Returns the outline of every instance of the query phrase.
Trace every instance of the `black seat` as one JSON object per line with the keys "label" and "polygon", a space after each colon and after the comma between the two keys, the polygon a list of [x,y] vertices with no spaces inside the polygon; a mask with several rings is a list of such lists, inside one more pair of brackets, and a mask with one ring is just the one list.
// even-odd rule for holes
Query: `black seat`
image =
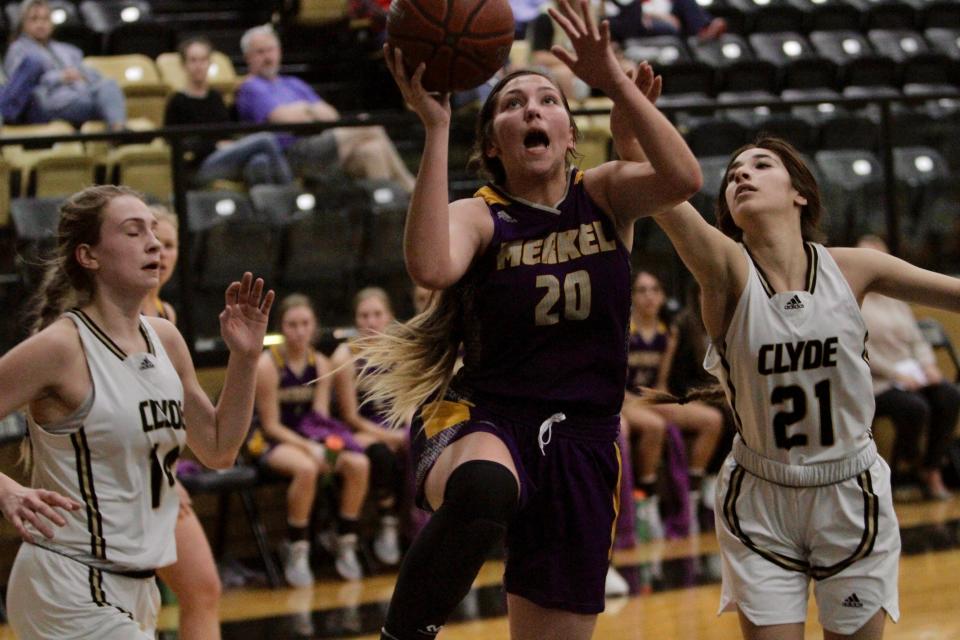
{"label": "black seat", "polygon": [[791,113],[809,122],[811,126],[818,127],[823,120],[829,119],[840,113],[846,113],[846,109],[842,106],[836,105],[833,101],[841,97],[839,93],[831,89],[820,88],[800,89],[793,88],[784,90],[781,94],[781,99],[785,102],[813,100],[819,100],[816,104],[800,105],[794,105],[789,108]]}
{"label": "black seat", "polygon": [[940,84],[948,84],[956,75],[951,68],[955,66],[945,54],[932,50],[919,32],[908,30],[892,30],[876,29],[868,32],[867,37],[878,53],[888,57],[900,66],[900,76],[898,84],[906,82]]}
{"label": "black seat", "polygon": [[756,138],[762,135],[770,135],[786,140],[801,152],[808,153],[815,151],[818,138],[818,131],[809,122],[798,116],[788,113],[779,113],[775,112],[758,119],[749,134],[749,138]]}
{"label": "black seat", "polygon": [[941,350],[945,351],[954,367],[954,382],[960,382],[960,358],[949,336],[941,323],[936,319],[929,317],[917,319],[917,325],[922,334],[925,341],[935,350]]}
{"label": "black seat", "polygon": [[881,85],[886,86],[898,86],[899,80],[896,64],[888,57],[877,54],[863,35],[852,31],[813,31],[809,36],[811,43],[822,56],[834,62],[838,66],[840,86],[858,85],[863,86]]}
{"label": "black seat", "polygon": [[662,67],[668,67],[674,64],[691,62],[692,58],[684,42],[678,35],[662,35],[647,37],[626,39],[622,45],[624,56],[635,62],[647,61],[659,71]]}
{"label": "black seat", "polygon": [[884,197],[884,178],[882,168],[876,156],[868,149],[819,150],[815,155],[816,164],[823,179],[822,187],[823,201],[826,214],[821,224],[833,244],[852,246],[858,238],[867,233],[882,235],[886,232],[886,220]]}
{"label": "black seat", "polygon": [[742,124],[733,120],[719,117],[708,117],[692,121],[688,126],[684,136],[690,148],[697,157],[706,156],[724,156],[748,142],[749,129]]}
{"label": "black seat", "polygon": [[922,0],[917,0],[913,3],[909,0],[846,0],[860,11],[862,22],[862,30],[881,29],[915,29],[918,23],[919,10],[922,5]]}
{"label": "black seat", "polygon": [[[817,30],[860,30],[860,12],[855,7],[844,0],[791,0],[789,1],[803,13],[803,20],[800,27],[805,32]],[[797,31],[798,27],[794,26],[787,30]]]}
{"label": "black seat", "polygon": [[260,184],[251,188],[249,195],[254,209],[260,217],[277,226],[283,226],[302,218],[314,214],[318,207],[316,196],[295,184],[284,185]]}
{"label": "black seat", "polygon": [[779,33],[757,33],[749,35],[749,42],[758,58],[772,63],[778,70],[779,79],[778,83],[781,88],[829,88],[835,85],[837,73],[835,64],[819,55],[809,42],[797,32],[781,32]]}
{"label": "black seat", "polygon": [[819,132],[819,148],[827,150],[852,149],[865,149],[874,152],[878,149],[879,141],[879,128],[877,124],[864,115],[846,112],[832,114],[820,121]]}
{"label": "black seat", "polygon": [[196,473],[179,475],[178,479],[191,495],[208,494],[217,495],[219,499],[217,525],[217,530],[214,540],[214,550],[217,557],[222,557],[226,547],[227,533],[231,520],[229,516],[231,495],[236,494],[240,497],[248,523],[254,536],[258,551],[264,566],[268,583],[272,587],[277,587],[282,585],[278,568],[269,546],[266,533],[253,492],[260,482],[258,469],[252,465],[240,463],[235,466],[224,470],[203,470]]}
{"label": "black seat", "polygon": [[379,282],[387,279],[404,284],[399,288],[406,291],[409,282],[404,265],[403,236],[409,197],[395,183],[381,180],[359,180],[368,195],[368,201],[363,208],[364,216],[364,231],[362,273],[368,282]]}
{"label": "black seat", "polygon": [[[717,101],[729,106],[720,112],[723,117],[739,122],[748,130],[754,128],[756,123],[770,115],[772,106],[779,101],[779,97],[766,91],[757,90],[755,91],[730,91],[720,92],[717,97]],[[765,104],[749,106],[743,106],[748,104],[761,102]]]}
{"label": "black seat", "polygon": [[152,13],[150,3],[146,0],[83,0],[79,6],[80,13],[86,25],[99,34],[106,34],[121,23],[131,23],[152,21]]}
{"label": "black seat", "polygon": [[943,157],[933,147],[898,147],[893,150],[897,197],[901,214],[900,234],[913,246],[918,248],[930,241],[932,235],[951,233],[953,224],[960,212],[960,205],[952,191],[951,171]]}
{"label": "black seat", "polygon": [[797,29],[802,25],[804,18],[804,12],[796,5],[788,0],[748,0],[755,7],[750,16],[751,20],[749,24],[749,33],[776,32],[783,32]]}
{"label": "black seat", "polygon": [[771,92],[776,90],[777,73],[774,65],[767,61],[757,59],[744,38],[738,35],[728,33],[716,39],[702,42],[695,36],[688,38],[688,45],[694,59],[714,68],[717,73],[717,90],[726,91],[765,90]]}
{"label": "black seat", "polygon": [[923,33],[927,41],[933,49],[942,53],[954,60],[960,60],[960,27],[943,28],[941,27],[932,27],[926,29]]}
{"label": "black seat", "polygon": [[42,262],[51,255],[56,247],[56,237],[60,214],[60,209],[63,199],[56,197],[46,198],[14,198],[10,204],[10,213],[15,235],[17,256],[15,262],[16,268],[27,290],[32,290],[39,284],[43,274]]}
{"label": "black seat", "polygon": [[715,223],[716,217],[716,206],[720,187],[729,162],[729,154],[737,147],[731,147],[726,155],[697,157],[703,176],[703,183],[700,191],[691,198],[690,202],[708,222]]}
{"label": "black seat", "polygon": [[920,23],[922,28],[930,28],[934,27],[947,28],[960,28],[960,4],[954,0],[929,0],[923,4],[920,12]]}
{"label": "black seat", "polygon": [[111,28],[105,35],[104,47],[106,55],[119,55],[140,53],[152,58],[156,57],[175,48],[175,33],[171,28],[164,24],[157,22],[144,20],[131,23],[121,23]]}

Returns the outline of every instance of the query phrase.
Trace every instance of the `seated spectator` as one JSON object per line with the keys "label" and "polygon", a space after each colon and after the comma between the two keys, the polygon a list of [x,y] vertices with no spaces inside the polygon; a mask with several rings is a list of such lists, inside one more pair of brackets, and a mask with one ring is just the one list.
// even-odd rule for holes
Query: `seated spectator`
{"label": "seated spectator", "polygon": [[[282,48],[275,33],[268,24],[248,29],[241,39],[241,47],[249,68],[249,76],[239,87],[236,97],[236,106],[240,120],[258,123],[299,123],[336,121],[341,117],[335,108],[320,98],[312,88],[297,77],[279,74]],[[296,174],[306,178],[321,180],[328,177],[331,169],[339,169],[352,177],[393,180],[409,193],[413,190],[414,179],[382,127],[330,128],[319,134],[301,138],[281,133],[277,138]]]}
{"label": "seated spectator", "polygon": [[[331,360],[336,372],[334,380],[340,418],[354,430],[356,440],[362,444],[371,463],[371,494],[377,503],[379,526],[373,546],[374,554],[383,564],[394,565],[400,561],[398,503],[405,487],[401,471],[407,464],[409,434],[407,430],[392,430],[385,427],[386,421],[378,407],[357,391],[356,377],[364,362],[355,360],[350,342],[343,342],[333,354]],[[367,287],[356,294],[354,305],[355,320],[358,337],[381,333],[394,319],[388,293],[379,287]]]}
{"label": "seated spectator", "polygon": [[256,422],[247,443],[247,450],[262,466],[291,479],[287,495],[288,542],[284,562],[284,575],[290,585],[300,587],[313,585],[308,529],[319,480],[331,473],[340,474],[342,481],[335,538],[324,534],[322,540],[335,556],[335,568],[342,579],[355,580],[362,578],[362,569],[357,554],[359,518],[368,487],[369,463],[361,445],[355,441],[349,428],[329,417],[331,377],[321,377],[330,371],[329,361],[311,346],[318,325],[309,298],[294,293],[283,300],[278,311],[279,326],[285,342],[264,351],[258,364],[255,396]]}
{"label": "seated spectator", "polygon": [[45,0],[23,0],[20,5],[19,18],[15,32],[16,38],[8,48],[4,61],[4,70],[9,80],[0,93],[0,111],[6,123],[43,123],[58,119],[78,125],[91,120],[104,120],[112,131],[122,129],[126,120],[126,108],[124,95],[115,81],[103,77],[95,70],[83,64],[83,54],[77,47],[52,39],[53,25],[48,4]]}
{"label": "seated spectator", "polygon": [[[919,475],[924,493],[928,498],[944,500],[950,497],[941,475],[943,458],[956,428],[960,406],[960,393],[956,386],[945,380],[937,365],[933,351],[918,329],[915,318],[908,304],[885,296],[870,293],[862,301],[861,312],[869,334],[868,351],[876,403],[876,415],[889,417],[894,424],[896,432],[895,463],[891,465],[897,472],[902,466],[919,464]],[[857,246],[887,252],[886,242],[876,236],[868,235],[860,239]],[[926,451],[920,456],[919,439],[925,431],[927,435]]]}
{"label": "seated spectator", "polygon": [[[189,137],[183,140],[188,156],[187,168],[193,176],[191,181],[200,187],[216,180],[246,181],[248,185],[265,184],[287,184],[293,180],[291,169],[274,135],[264,132],[246,136],[236,140],[215,141],[212,137]],[[221,94],[209,86],[208,78],[212,49],[211,43],[205,37],[195,37],[182,42],[178,49],[187,76],[185,89],[172,95],[167,103],[164,119],[164,125],[187,125],[223,123],[231,119]]]}
{"label": "seated spectator", "polygon": [[696,36],[701,40],[709,40],[717,38],[725,32],[727,27],[725,20],[711,16],[696,0],[609,0],[606,4],[606,15],[610,22],[611,36],[616,42],[623,43],[626,39],[663,35]]}
{"label": "seated spectator", "polygon": [[663,315],[666,298],[658,278],[649,272],[640,271],[634,280],[628,353],[628,387],[623,408],[623,418],[633,433],[638,435],[637,487],[647,497],[647,517],[656,531],[658,520],[657,475],[668,425],[674,425],[682,431],[694,434],[687,470],[687,480],[689,492],[689,532],[695,533],[699,530],[698,519],[701,486],[707,464],[712,456],[723,426],[723,414],[716,408],[701,402],[682,404],[646,404],[639,395],[644,387],[666,392],[677,344],[676,328],[667,323]]}

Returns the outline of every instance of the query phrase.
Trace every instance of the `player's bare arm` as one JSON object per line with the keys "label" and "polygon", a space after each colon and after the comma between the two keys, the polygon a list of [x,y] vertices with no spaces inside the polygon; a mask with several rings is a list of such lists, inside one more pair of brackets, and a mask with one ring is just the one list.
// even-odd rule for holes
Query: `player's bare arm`
{"label": "player's bare arm", "polygon": [[917,303],[960,312],[960,280],[954,277],[922,269],[896,257],[873,249],[857,248],[830,248],[830,252],[840,267],[859,303],[867,293],[877,293],[909,302]]}

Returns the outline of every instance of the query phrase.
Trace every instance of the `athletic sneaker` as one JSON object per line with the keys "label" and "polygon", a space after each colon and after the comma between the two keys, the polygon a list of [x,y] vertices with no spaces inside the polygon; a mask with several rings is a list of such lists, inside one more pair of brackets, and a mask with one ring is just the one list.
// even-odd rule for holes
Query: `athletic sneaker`
{"label": "athletic sneaker", "polygon": [[287,544],[284,562],[284,576],[289,585],[295,587],[307,587],[313,585],[314,579],[309,563],[310,545],[308,541],[302,540]]}
{"label": "athletic sneaker", "polygon": [[379,528],[373,542],[373,550],[374,554],[379,561],[386,565],[395,565],[400,562],[399,527],[399,519],[394,516],[383,516],[380,520]]}
{"label": "athletic sneaker", "polygon": [[357,553],[358,537],[355,533],[339,535],[329,530],[321,533],[318,537],[322,545],[334,558],[334,566],[339,576],[345,580],[360,580],[363,576],[363,570]]}
{"label": "athletic sneaker", "polygon": [[637,500],[635,504],[636,514],[636,527],[637,537],[639,541],[643,542],[663,539],[664,535],[664,529],[659,510],[659,497],[655,495],[648,497],[644,497]]}
{"label": "athletic sneaker", "polygon": [[608,568],[605,580],[605,597],[621,597],[629,594],[629,585],[622,575],[618,572],[612,564]]}

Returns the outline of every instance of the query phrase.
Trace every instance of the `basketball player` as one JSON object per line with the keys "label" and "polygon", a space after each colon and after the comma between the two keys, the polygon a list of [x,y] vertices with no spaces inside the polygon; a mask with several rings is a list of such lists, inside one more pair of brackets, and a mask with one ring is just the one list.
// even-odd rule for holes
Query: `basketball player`
{"label": "basketball player", "polygon": [[[201,524],[192,508],[192,500],[178,480],[174,486],[181,500],[175,530],[177,545],[177,563],[158,569],[158,575],[177,597],[179,612],[178,635],[182,640],[217,640],[221,637],[218,609],[222,587],[210,547]],[[147,296],[141,308],[141,314],[148,317],[160,317],[176,324],[176,315],[172,305],[160,299],[160,291],[172,277],[178,258],[178,218],[163,206],[153,204],[151,208],[157,220],[155,234],[161,245],[159,256],[159,286]]]}
{"label": "basketball player", "polygon": [[960,311],[960,286],[954,278],[926,271],[872,249],[826,248],[816,243],[821,207],[817,183],[795,149],[777,138],[763,138],[734,152],[719,193],[717,230],[686,203],[656,218],[701,286],[703,319],[712,340],[704,366],[718,378],[734,413],[738,433],[718,484],[716,518],[723,562],[722,611],[737,609],[745,639],[803,639],[811,577],[826,638],[880,639],[887,616],[899,618],[897,578],[900,543],[898,525],[892,505],[888,466],[877,454],[870,429],[874,407],[866,344],[867,332],[858,307],[868,292]]}
{"label": "basketball player", "polygon": [[0,415],[29,404],[29,433],[33,459],[32,488],[23,487],[0,473],[0,507],[23,539],[8,584],[9,620],[19,638],[153,638],[159,599],[153,570],[176,561],[174,530],[179,505],[172,470],[180,449],[188,444],[205,465],[219,469],[232,465],[244,438],[251,414],[256,360],[261,348],[273,295],[248,273],[227,288],[225,310],[220,314],[221,334],[231,353],[221,400],[215,408],[199,385],[185,342],[174,326],[165,320],[140,317],[145,297],[158,286],[160,243],[155,235],[156,217],[136,193],[123,187],[97,185],[75,194],[61,207],[58,250],[36,298],[34,335],[0,358]]}
{"label": "basketball player", "polygon": [[[281,301],[278,316],[284,343],[264,350],[259,359],[256,389],[256,407],[258,423],[247,445],[248,451],[258,459],[258,463],[291,480],[287,494],[288,545],[285,552],[284,574],[288,584],[297,587],[312,586],[314,579],[309,561],[310,547],[308,531],[319,479],[331,473],[339,474],[343,478],[335,535],[326,535],[324,541],[333,555],[336,572],[345,580],[359,580],[362,576],[362,566],[357,555],[359,517],[367,493],[370,466],[362,445],[357,442],[347,426],[329,417],[332,378],[328,359],[311,346],[318,327],[310,299],[301,294],[291,294]],[[344,444],[343,450],[336,456],[327,439],[336,435]]]}
{"label": "basketball player", "polygon": [[[609,563],[620,478],[620,454],[616,444],[626,371],[626,339],[630,300],[629,252],[635,218],[668,209],[698,190],[702,178],[695,159],[671,124],[658,112],[622,70],[610,48],[608,25],[594,23],[563,0],[552,16],[568,34],[575,50],[554,49],[576,74],[604,92],[630,114],[634,135],[649,142],[651,163],[611,162],[584,172],[569,165],[578,136],[564,96],[550,79],[531,70],[508,74],[494,88],[478,115],[476,159],[492,182],[473,197],[448,204],[447,164],[450,111],[446,97],[434,98],[422,89],[423,66],[408,77],[402,72],[402,51],[386,50],[388,63],[403,95],[426,127],[425,149],[407,220],[405,258],[414,282],[441,292],[439,301],[409,323],[390,326],[385,336],[359,341],[371,380],[371,399],[384,402],[391,424],[399,424],[421,404],[412,430],[421,505],[435,511],[403,561],[381,637],[391,639],[433,638],[470,587],[489,550],[506,534],[508,551],[505,579],[512,638],[582,639],[590,637],[604,602],[604,581]],[[450,382],[461,338],[466,348],[465,365]]]}

